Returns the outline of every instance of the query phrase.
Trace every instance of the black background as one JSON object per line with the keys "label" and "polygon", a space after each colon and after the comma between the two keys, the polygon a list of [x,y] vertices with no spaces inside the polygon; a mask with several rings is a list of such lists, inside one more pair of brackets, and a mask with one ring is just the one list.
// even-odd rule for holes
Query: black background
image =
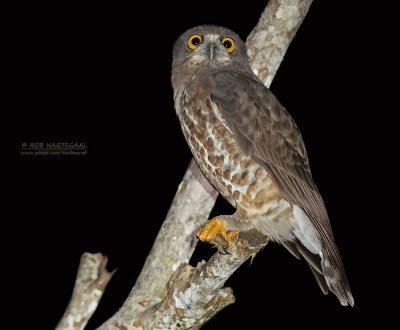
{"label": "black background", "polygon": [[[155,238],[191,157],[175,115],[170,82],[171,54],[173,42],[186,29],[199,24],[216,24],[229,27],[245,39],[256,23],[264,7],[262,0],[238,5],[231,2],[202,1],[200,6],[194,2],[127,5],[105,4],[79,5],[67,4],[22,6],[11,12],[14,18],[7,29],[13,36],[10,49],[13,59],[10,65],[13,74],[10,80],[12,103],[9,108],[16,116],[13,184],[6,203],[12,210],[12,247],[7,254],[10,279],[18,282],[15,303],[24,295],[31,297],[26,313],[27,328],[39,323],[41,329],[52,329],[61,317],[70,297],[80,256],[85,252],[101,252],[109,257],[108,270],[117,270],[87,328],[94,329],[116,312],[131,289]],[[370,129],[374,120],[369,114],[375,103],[368,83],[374,68],[365,58],[371,37],[368,26],[357,23],[366,17],[362,7],[344,9],[331,1],[315,1],[289,49],[270,88],[296,120],[307,147],[314,179],[326,203],[334,232],[355,298],[355,308],[342,307],[333,294],[323,296],[305,262],[294,259],[282,246],[270,243],[252,264],[246,263],[225,284],[233,288],[237,302],[217,315],[203,329],[222,329],[241,326],[258,329],[273,327],[289,328],[294,325],[317,329],[325,325],[355,325],[363,320],[386,319],[378,303],[380,289],[373,275],[379,264],[378,251],[371,245],[372,235],[368,232],[376,220],[374,213],[374,191],[367,167],[371,161],[368,150],[374,148]],[[73,142],[85,142],[89,153],[85,156],[21,156],[21,145],[25,142]],[[209,257],[214,252],[208,244],[199,243],[191,264]],[[212,215],[234,212],[227,202],[219,198]]]}

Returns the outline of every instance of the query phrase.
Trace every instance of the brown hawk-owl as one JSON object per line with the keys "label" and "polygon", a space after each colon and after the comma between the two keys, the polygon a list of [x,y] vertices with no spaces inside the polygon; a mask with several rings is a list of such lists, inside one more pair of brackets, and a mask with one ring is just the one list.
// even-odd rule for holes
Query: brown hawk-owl
{"label": "brown hawk-owl", "polygon": [[[245,45],[238,35],[227,28],[203,25],[190,29],[178,38],[173,49],[172,80],[176,113],[179,118],[183,132],[195,159],[205,175],[214,186],[237,210],[233,215],[223,215],[209,221],[197,234],[201,240],[210,240],[220,232],[230,246],[232,237],[240,231],[254,228],[285,247],[297,258],[304,256],[324,294],[331,290],[338,298],[342,305],[355,304],[352,295],[332,232],[325,206],[311,175],[307,154],[302,137],[293,119],[272,93],[264,85],[251,70],[246,52]],[[227,235],[226,230],[232,230]]]}

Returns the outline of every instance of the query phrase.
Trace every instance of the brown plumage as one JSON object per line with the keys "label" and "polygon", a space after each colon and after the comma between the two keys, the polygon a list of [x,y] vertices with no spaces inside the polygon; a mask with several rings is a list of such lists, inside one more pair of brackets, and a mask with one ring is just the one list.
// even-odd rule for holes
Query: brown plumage
{"label": "brown plumage", "polygon": [[302,255],[309,265],[320,287],[325,294],[330,290],[338,297],[342,305],[354,304],[341,259],[334,241],[332,231],[323,201],[312,178],[306,151],[301,135],[293,119],[275,97],[250,70],[244,44],[235,33],[225,28],[214,26],[200,26],[189,30],[180,36],[174,46],[172,78],[176,111],[186,139],[197,162],[205,175],[215,187],[237,210],[233,215],[218,216],[229,230],[244,230],[255,228],[284,246],[298,259]]}

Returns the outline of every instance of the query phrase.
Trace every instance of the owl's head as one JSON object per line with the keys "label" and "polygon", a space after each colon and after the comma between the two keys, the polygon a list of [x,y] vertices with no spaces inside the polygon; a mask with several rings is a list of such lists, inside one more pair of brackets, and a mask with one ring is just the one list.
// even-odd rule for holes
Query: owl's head
{"label": "owl's head", "polygon": [[212,25],[202,25],[190,29],[183,33],[176,41],[173,48],[173,68],[181,65],[185,63],[191,66],[197,66],[201,67],[205,66],[212,67],[216,67],[232,65],[248,66],[248,61],[245,44],[236,33],[226,28]]}

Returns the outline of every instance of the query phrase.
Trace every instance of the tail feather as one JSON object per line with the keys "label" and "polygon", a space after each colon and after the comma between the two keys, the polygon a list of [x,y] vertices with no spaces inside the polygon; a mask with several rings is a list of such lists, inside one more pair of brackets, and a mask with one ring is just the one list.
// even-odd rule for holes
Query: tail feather
{"label": "tail feather", "polygon": [[304,210],[314,227],[318,233],[319,241],[321,245],[321,249],[320,253],[322,270],[325,280],[330,291],[334,293],[340,301],[341,305],[345,306],[349,305],[354,307],[354,301],[344,268],[339,252],[334,241],[333,235],[329,226],[329,230],[316,218],[313,214],[306,210]]}
{"label": "tail feather", "polygon": [[327,284],[330,290],[336,295],[340,302],[344,306],[348,306],[346,305],[354,306],[354,301],[344,268],[343,264],[340,257],[336,247],[332,245],[330,241],[324,247],[322,252],[323,256],[321,263],[324,276]]}
{"label": "tail feather", "polygon": [[280,243],[295,257],[300,260],[301,259],[301,255],[298,250],[296,244],[290,241],[281,241]]}
{"label": "tail feather", "polygon": [[321,290],[326,295],[330,290],[337,296],[342,306],[354,305],[354,300],[346,276],[344,272],[344,268],[336,247],[333,247],[330,241],[326,242],[322,240],[323,246],[321,256],[310,251],[296,238],[293,242],[288,241],[282,242],[282,245],[294,256],[299,260],[301,255],[306,261],[310,268]]}
{"label": "tail feather", "polygon": [[292,242],[288,241],[282,241],[281,243],[292,255],[298,259],[301,259],[301,255],[305,259],[320,288],[325,295],[329,292],[328,286],[322,272],[321,260],[318,256],[313,254],[302,245],[298,239],[297,239]]}
{"label": "tail feather", "polygon": [[323,275],[323,272],[321,264],[321,259],[318,254],[314,254],[307,249],[299,240],[295,240],[295,244],[299,252],[311,267],[317,272],[321,275]]}
{"label": "tail feather", "polygon": [[329,289],[325,279],[326,278],[314,269],[316,268],[312,267],[308,262],[308,264],[320,288],[324,294],[325,295],[327,295],[329,291]]}

